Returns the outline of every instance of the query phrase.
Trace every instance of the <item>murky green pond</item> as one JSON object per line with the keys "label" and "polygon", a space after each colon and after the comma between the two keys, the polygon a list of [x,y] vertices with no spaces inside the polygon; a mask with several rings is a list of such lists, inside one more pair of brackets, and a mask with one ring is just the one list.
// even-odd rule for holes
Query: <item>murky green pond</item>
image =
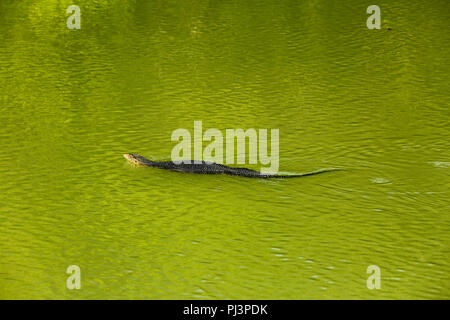
{"label": "murky green pond", "polygon": [[[0,1],[0,299],[197,299],[409,299],[450,298],[449,271],[450,109],[450,8],[448,0],[376,2],[381,9],[381,30],[369,30],[366,25],[368,1],[346,1],[124,1],[78,0],[81,11],[81,29],[69,30],[66,25],[68,1]],[[180,127],[193,131],[194,120],[202,120],[204,128],[256,128],[279,129],[279,163],[281,172],[304,172],[333,166],[347,170],[297,179],[276,180],[186,174],[129,165],[121,154],[131,151],[156,160],[170,160],[173,131]],[[66,289],[66,268],[72,264],[81,268],[81,290]],[[368,290],[366,269],[373,264],[381,269],[381,289]],[[258,169],[260,164],[244,166]]]}

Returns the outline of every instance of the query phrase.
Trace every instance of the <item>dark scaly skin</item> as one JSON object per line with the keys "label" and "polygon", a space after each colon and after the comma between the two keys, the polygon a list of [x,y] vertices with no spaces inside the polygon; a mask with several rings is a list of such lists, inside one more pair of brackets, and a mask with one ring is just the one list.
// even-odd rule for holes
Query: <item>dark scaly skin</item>
{"label": "dark scaly skin", "polygon": [[171,161],[152,161],[137,154],[124,154],[124,157],[133,164],[138,165],[158,168],[180,172],[184,172],[200,174],[224,174],[252,178],[284,178],[303,177],[331,171],[341,170],[339,169],[326,169],[300,174],[287,175],[267,174],[263,174],[257,171],[246,168],[234,168],[223,165],[210,162],[201,161],[192,161],[189,163],[175,163]]}

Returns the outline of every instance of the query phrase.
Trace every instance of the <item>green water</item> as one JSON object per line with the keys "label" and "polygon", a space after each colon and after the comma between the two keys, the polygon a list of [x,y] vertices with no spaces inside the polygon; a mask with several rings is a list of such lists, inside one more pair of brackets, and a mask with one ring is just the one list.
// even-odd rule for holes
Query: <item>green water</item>
{"label": "green water", "polygon": [[[0,1],[0,299],[129,299],[344,299],[449,299],[450,87],[450,8],[448,0],[377,2],[381,9],[381,30],[367,29],[367,1],[122,1],[80,0],[82,23],[80,31],[66,29],[66,9],[73,1]],[[273,181],[225,176],[194,175],[130,166],[121,154],[132,151],[156,160],[169,160],[172,148],[171,133],[179,127],[192,131],[194,120],[203,120],[203,128],[274,128],[280,130],[280,172],[299,173],[333,166],[347,170],[304,178]],[[66,269],[70,264],[81,267],[81,290],[66,289]],[[378,265],[381,271],[381,290],[369,290],[366,285],[368,265]],[[261,165],[245,165],[256,170]]]}

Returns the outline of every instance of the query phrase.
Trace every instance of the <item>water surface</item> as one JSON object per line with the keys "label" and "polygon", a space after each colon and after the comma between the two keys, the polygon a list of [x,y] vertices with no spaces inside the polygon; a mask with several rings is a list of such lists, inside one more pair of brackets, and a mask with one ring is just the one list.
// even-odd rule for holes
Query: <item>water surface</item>
{"label": "water surface", "polygon": [[[382,12],[382,29],[368,30],[365,23],[367,3],[360,1],[110,1],[81,0],[82,30],[66,29],[68,1],[0,1],[0,291],[1,299],[131,299],[357,299],[411,299],[450,298],[449,270],[450,104],[449,61],[449,33],[450,9],[447,0],[378,2]],[[272,181],[234,177],[191,175],[130,166],[121,154],[134,151],[155,160],[168,160],[174,143],[170,141],[171,132],[179,127],[193,130],[193,120],[203,120],[203,128],[276,128],[280,130],[280,171],[304,172],[327,167],[339,167],[347,170],[298,179]],[[79,265],[82,272],[82,290],[66,289],[68,265]],[[381,267],[381,290],[368,290],[366,268],[372,264]]]}

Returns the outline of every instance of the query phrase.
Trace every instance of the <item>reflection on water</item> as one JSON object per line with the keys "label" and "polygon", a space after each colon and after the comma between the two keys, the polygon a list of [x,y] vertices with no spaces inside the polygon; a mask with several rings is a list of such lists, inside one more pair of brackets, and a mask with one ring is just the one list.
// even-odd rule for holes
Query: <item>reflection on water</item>
{"label": "reflection on water", "polygon": [[[449,298],[448,276],[449,176],[449,60],[448,5],[447,1],[382,3],[382,30],[369,30],[365,27],[366,5],[355,1],[337,3],[261,1],[256,2],[216,1],[184,4],[172,1],[84,1],[79,1],[83,19],[82,30],[66,30],[65,7],[58,2],[1,1],[0,6],[0,150],[0,298],[233,298],[292,299],[315,298]],[[173,129],[192,128],[193,120],[202,120],[206,128],[280,128],[280,171],[304,172],[326,167],[343,167],[343,171],[297,179],[266,181],[226,176],[200,176],[129,166],[121,154],[134,151],[155,160],[168,160],[174,143],[169,140]],[[65,288],[67,265],[78,264],[82,271],[82,290],[70,291]],[[366,269],[370,264],[381,267],[382,290],[368,290]]]}

